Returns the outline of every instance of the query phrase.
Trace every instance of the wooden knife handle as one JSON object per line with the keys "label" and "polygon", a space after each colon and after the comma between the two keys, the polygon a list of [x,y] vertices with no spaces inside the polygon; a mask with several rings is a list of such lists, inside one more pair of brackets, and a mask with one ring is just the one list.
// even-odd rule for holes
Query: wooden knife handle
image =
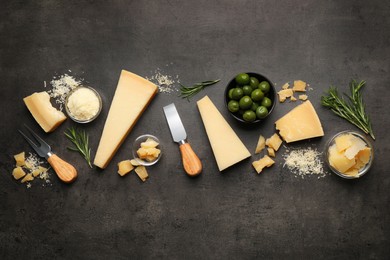
{"label": "wooden knife handle", "polygon": [[186,172],[188,176],[194,177],[200,174],[202,170],[202,164],[200,160],[193,150],[189,143],[184,143],[179,146],[182,157],[183,165]]}
{"label": "wooden knife handle", "polygon": [[57,175],[62,181],[66,183],[70,183],[74,181],[77,177],[77,170],[70,164],[59,157],[55,154],[52,154],[47,160],[49,163],[53,168]]}

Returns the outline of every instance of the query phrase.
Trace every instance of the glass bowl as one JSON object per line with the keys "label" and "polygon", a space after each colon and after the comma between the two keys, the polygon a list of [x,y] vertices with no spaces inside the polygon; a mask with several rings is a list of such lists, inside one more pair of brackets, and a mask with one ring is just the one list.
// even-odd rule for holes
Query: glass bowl
{"label": "glass bowl", "polygon": [[[70,91],[66,98],[65,103],[65,108],[66,112],[70,118],[74,121],[78,123],[88,123],[96,119],[99,115],[102,109],[102,100],[99,94],[94,88],[87,86],[79,86]],[[88,108],[88,101],[85,100],[87,99],[78,98],[78,102],[79,102],[76,106],[78,107],[79,111],[74,111],[69,105],[70,102],[75,102],[70,98],[78,91],[82,89],[88,89],[96,96],[98,103],[98,108],[96,112],[92,115],[87,117],[85,117],[85,110],[87,106]],[[93,100],[88,100],[91,101]]]}
{"label": "glass bowl", "polygon": [[[160,160],[162,153],[161,148],[161,144],[158,138],[152,135],[148,134],[144,134],[136,138],[133,144],[132,150],[133,158],[140,164],[144,166],[150,166],[155,164]],[[150,139],[158,143],[159,144],[155,147],[160,150],[160,152],[156,159],[152,160],[151,161],[139,158],[137,151],[141,147],[141,143],[145,142],[148,139]]]}
{"label": "glass bowl", "polygon": [[[359,133],[354,131],[347,130],[338,133],[328,140],[328,141],[325,147],[324,156],[325,156],[324,160],[333,173],[334,173],[339,176],[346,179],[354,179],[359,178],[366,174],[369,170],[371,168],[374,157],[374,150],[372,144],[368,138],[363,135]],[[351,134],[356,137],[363,141],[371,151],[370,157],[368,162],[364,167],[360,168],[357,175],[349,175],[341,172],[332,166],[329,161],[329,149],[334,143],[335,145],[335,139],[340,136],[346,134]]]}

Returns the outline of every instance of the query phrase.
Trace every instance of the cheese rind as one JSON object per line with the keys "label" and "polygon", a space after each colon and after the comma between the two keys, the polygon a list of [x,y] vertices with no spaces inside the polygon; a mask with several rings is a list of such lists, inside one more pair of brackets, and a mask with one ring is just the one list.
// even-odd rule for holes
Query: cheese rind
{"label": "cheese rind", "polygon": [[50,101],[50,97],[47,92],[43,91],[38,93],[36,92],[31,95],[26,97],[23,99],[25,104],[32,115],[37,122],[42,128],[46,132],[51,132],[55,130],[60,124],[66,120],[66,117],[64,113],[60,111],[53,107]]}
{"label": "cheese rind", "polygon": [[157,92],[158,90],[157,86],[151,82],[137,75],[127,71],[122,70],[116,90],[108,114],[96,154],[94,161],[94,164],[100,168],[106,168],[118,149],[134,126]]}
{"label": "cheese rind", "polygon": [[207,95],[197,102],[198,108],[214,155],[220,172],[231,166],[251,156],[250,152],[248,150],[231,127]]}
{"label": "cheese rind", "polygon": [[323,136],[324,134],[320,120],[313,106],[309,100],[308,100],[293,109],[281,118],[275,122],[276,128],[279,132],[280,136],[288,143],[307,139],[317,137]]}

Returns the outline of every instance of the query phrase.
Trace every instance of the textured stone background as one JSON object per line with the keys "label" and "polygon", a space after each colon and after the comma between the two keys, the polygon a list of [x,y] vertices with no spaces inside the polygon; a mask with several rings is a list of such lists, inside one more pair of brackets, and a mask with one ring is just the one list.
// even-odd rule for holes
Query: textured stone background
{"label": "textured stone background", "polygon": [[[0,53],[1,105],[0,135],[0,259],[118,259],[141,258],[193,259],[384,259],[389,257],[390,230],[388,145],[390,81],[390,4],[385,1],[162,1],[1,1],[0,16]],[[196,101],[207,93],[249,149],[253,152],[259,135],[270,136],[274,131],[273,123],[298,103],[277,104],[275,111],[265,123],[254,128],[242,128],[229,117],[224,107],[223,90],[233,76],[243,70],[263,73],[279,88],[286,82],[300,79],[308,82],[313,89],[308,94],[322,121],[325,137],[289,145],[289,149],[310,146],[322,151],[328,138],[340,131],[355,128],[320,106],[320,97],[331,84],[345,91],[351,78],[367,80],[364,97],[376,133],[374,165],[369,173],[360,180],[346,181],[332,174],[320,179],[313,177],[297,178],[283,167],[284,146],[276,157],[277,163],[258,176],[250,164],[258,155],[219,173],[196,106]],[[189,102],[178,97],[176,93],[159,93],[126,140],[106,170],[89,169],[80,156],[67,150],[69,143],[63,134],[66,128],[77,125],[68,120],[52,134],[44,134],[23,104],[22,98],[36,91],[44,91],[43,83],[65,72],[82,79],[100,91],[104,102],[104,110],[96,122],[81,126],[91,135],[91,145],[94,155],[121,69],[125,69],[149,78],[159,68],[162,73],[176,77],[184,84],[220,78],[220,83],[205,90]],[[33,182],[31,189],[13,180],[11,173],[14,163],[12,154],[32,150],[16,131],[24,122],[43,136],[62,157],[72,162],[79,170],[79,179],[71,185],[62,184],[52,175],[52,185],[44,188],[39,181]],[[132,142],[139,134],[152,133],[161,139],[164,153],[160,163],[149,168],[150,178],[143,184],[134,173],[122,178],[116,173],[116,163],[129,157]],[[183,172],[177,145],[173,143],[161,108],[172,102],[176,104],[193,147],[203,161],[204,171],[200,178],[190,179]]]}

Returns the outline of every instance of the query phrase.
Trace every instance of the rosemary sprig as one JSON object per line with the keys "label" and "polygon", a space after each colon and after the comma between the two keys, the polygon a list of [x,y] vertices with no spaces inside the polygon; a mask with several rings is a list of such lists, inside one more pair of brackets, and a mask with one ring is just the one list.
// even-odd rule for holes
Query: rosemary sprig
{"label": "rosemary sprig", "polygon": [[206,87],[211,85],[215,84],[221,80],[219,79],[215,80],[205,81],[198,83],[196,83],[189,87],[185,86],[181,84],[180,90],[180,94],[179,96],[183,98],[187,98],[189,100],[190,98],[198,93]]}
{"label": "rosemary sprig", "polygon": [[90,157],[91,150],[89,147],[89,137],[87,133],[83,130],[78,130],[72,127],[67,129],[67,132],[63,132],[69,140],[74,144],[74,147],[66,147],[70,150],[78,152],[82,155],[87,162],[90,168],[92,168],[91,159],[91,155]]}
{"label": "rosemary sprig", "polygon": [[370,135],[375,141],[375,137],[373,133],[371,122],[368,116],[365,111],[365,106],[363,100],[362,95],[360,91],[366,83],[365,81],[360,81],[359,83],[354,80],[350,81],[350,89],[351,95],[343,94],[348,97],[347,101],[342,95],[339,95],[337,88],[333,86],[330,87],[328,93],[324,96],[321,97],[321,101],[322,105],[329,108],[337,115],[345,119],[359,128],[364,132]]}

